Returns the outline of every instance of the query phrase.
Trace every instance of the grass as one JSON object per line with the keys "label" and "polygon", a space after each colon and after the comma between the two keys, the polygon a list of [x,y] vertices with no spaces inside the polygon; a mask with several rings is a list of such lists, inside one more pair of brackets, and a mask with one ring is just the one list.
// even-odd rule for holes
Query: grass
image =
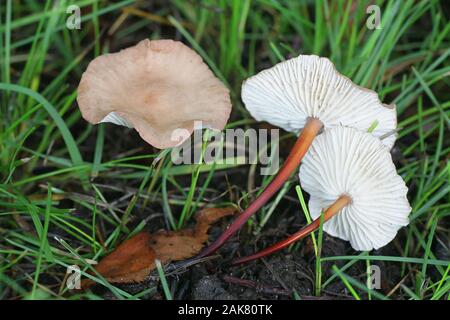
{"label": "grass", "polygon": [[167,300],[173,300],[172,295],[168,286],[168,285],[164,272],[163,268],[160,261],[159,260],[155,260],[157,271],[160,278],[165,296]]}
{"label": "grass", "polygon": [[[101,53],[116,51],[145,38],[172,38],[182,40],[196,50],[219,78],[231,89],[233,112],[228,127],[250,128],[258,125],[247,113],[240,100],[240,85],[244,79],[269,66],[300,53],[327,56],[336,64],[337,69],[360,85],[376,90],[384,102],[396,103],[399,119],[399,138],[392,152],[397,168],[409,187],[409,198],[413,208],[410,225],[400,231],[398,237],[382,251],[369,254],[348,250],[346,255],[325,256],[323,251],[315,273],[323,277],[319,291],[323,292],[333,285],[340,283],[346,296],[363,299],[450,299],[449,248],[450,182],[449,145],[450,115],[450,9],[446,1],[375,1],[381,8],[381,29],[369,30],[366,25],[368,1],[228,0],[187,1],[181,0],[148,2],[128,0],[110,1],[96,0],[68,1],[19,1],[5,0],[0,6],[0,299],[96,299],[105,297],[92,292],[73,292],[66,288],[66,267],[79,264],[83,276],[102,282],[109,294],[122,299],[141,299],[155,292],[153,287],[130,293],[108,283],[98,275],[87,274],[93,267],[86,261],[97,260],[125,239],[144,228],[180,228],[190,223],[197,208],[205,206],[247,205],[255,190],[267,184],[271,177],[259,177],[255,167],[239,164],[221,163],[190,165],[173,165],[165,151],[159,152],[146,146],[133,131],[108,125],[90,126],[81,117],[75,100],[78,81],[88,62]],[[245,228],[245,232],[263,235],[265,229],[276,226],[278,218],[294,216],[305,222],[301,208],[307,206],[302,196],[296,201],[296,176],[283,189]],[[386,291],[370,290],[365,283],[367,261],[398,269],[398,274]],[[79,4],[82,13],[80,30],[69,30],[65,25],[68,4]],[[166,280],[158,291],[168,297],[178,297],[179,278],[161,276]],[[281,133],[281,143],[291,146],[292,134]],[[301,253],[304,242],[290,248]],[[301,298],[302,293],[297,291],[295,298]],[[362,264],[364,273],[357,273]]]}

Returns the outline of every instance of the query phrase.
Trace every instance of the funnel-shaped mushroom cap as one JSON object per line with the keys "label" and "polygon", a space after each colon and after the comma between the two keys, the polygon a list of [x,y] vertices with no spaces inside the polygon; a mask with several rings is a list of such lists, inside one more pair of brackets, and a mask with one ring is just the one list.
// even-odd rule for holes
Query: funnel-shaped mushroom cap
{"label": "funnel-shaped mushroom cap", "polygon": [[300,169],[300,179],[303,189],[310,194],[309,207],[310,213],[313,218],[318,218],[323,210],[327,209],[340,196],[345,194],[351,196],[352,202],[324,224],[324,231],[332,235],[349,241],[355,250],[366,250],[377,249],[385,245],[394,238],[399,228],[408,224],[408,216],[411,210],[407,197],[407,188],[403,180],[397,173],[388,149],[375,137],[352,128],[337,127],[326,131],[315,139]]}
{"label": "funnel-shaped mushroom cap", "polygon": [[246,107],[254,118],[259,121],[265,121],[289,131],[299,133],[309,117],[315,117],[322,121],[325,129],[342,125],[352,127],[365,132],[376,123],[375,130],[371,133],[379,138],[388,135],[382,142],[388,147],[392,147],[395,141],[396,115],[395,106],[388,106],[381,103],[376,92],[357,86],[349,79],[340,74],[328,59],[312,55],[301,55],[295,58],[282,62],[246,80],[242,86],[242,98]]}
{"label": "funnel-shaped mushroom cap", "polygon": [[169,40],[143,40],[136,45],[116,53],[99,56],[91,62],[82,77],[78,90],[78,103],[84,118],[91,123],[110,122],[135,128],[144,140],[156,147],[161,148],[172,147],[184,141],[179,135],[172,137],[175,129],[185,129],[191,134],[194,128],[194,121],[201,121],[203,126],[220,130],[226,125],[231,109],[231,104],[228,90],[213,74],[198,54],[180,42]]}

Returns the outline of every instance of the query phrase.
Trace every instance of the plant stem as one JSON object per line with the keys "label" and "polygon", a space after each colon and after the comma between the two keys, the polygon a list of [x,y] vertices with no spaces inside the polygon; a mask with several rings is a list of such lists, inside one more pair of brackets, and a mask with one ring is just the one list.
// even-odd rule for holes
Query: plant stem
{"label": "plant stem", "polygon": [[314,139],[322,128],[323,126],[322,122],[318,119],[314,118],[309,118],[306,124],[291,151],[286,161],[276,176],[255,201],[251,203],[249,207],[237,218],[234,221],[219,237],[219,238],[201,252],[198,257],[201,258],[212,254],[216,251],[233,235],[244,225],[246,221],[262,207],[280,188],[296,169],[305,155]]}
{"label": "plant stem", "polygon": [[322,252],[323,234],[324,213],[322,210],[321,214],[318,219],[319,219],[319,225],[318,240],[317,247],[315,273],[315,295],[319,297],[321,293],[322,277],[322,271],[321,266],[322,268],[321,257]]}
{"label": "plant stem", "polygon": [[[258,259],[271,254],[281,249],[286,247],[295,242],[307,236],[312,232],[316,230],[320,225],[320,218],[317,218],[311,223],[301,229],[286,239],[279,242],[255,254],[249,256],[236,259],[232,262],[232,265],[236,265],[248,262],[253,260]],[[323,215],[323,222],[326,222],[342,209],[350,203],[351,203],[351,198],[346,195],[342,195],[327,209]]]}

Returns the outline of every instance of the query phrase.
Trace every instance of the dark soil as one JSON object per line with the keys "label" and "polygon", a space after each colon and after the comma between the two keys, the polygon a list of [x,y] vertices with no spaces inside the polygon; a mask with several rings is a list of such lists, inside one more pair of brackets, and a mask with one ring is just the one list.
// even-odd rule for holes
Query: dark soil
{"label": "dark soil", "polygon": [[[210,299],[215,300],[248,300],[283,299],[353,299],[343,283],[337,278],[322,289],[321,297],[314,296],[315,270],[315,260],[314,249],[310,238],[303,240],[299,245],[297,249],[290,252],[286,249],[265,258],[239,266],[233,267],[228,265],[230,258],[248,254],[254,251],[256,247],[262,248],[281,239],[283,235],[294,231],[300,224],[301,218],[293,219],[284,218],[276,224],[279,229],[268,228],[257,237],[251,237],[243,231],[240,236],[232,238],[220,251],[220,255],[206,262],[198,263],[181,272],[175,271],[170,273],[171,265],[167,266],[168,274],[168,280],[173,292],[174,298],[198,300]],[[163,299],[164,295],[159,283],[157,274],[153,273],[145,283],[118,286],[131,293],[137,293],[150,288],[155,288],[143,298],[149,299]],[[380,267],[382,275],[381,292],[386,294],[400,281],[401,264],[389,264],[388,269],[382,261],[374,263]],[[350,246],[347,242],[324,234],[322,257],[348,255],[354,253]],[[366,262],[360,261],[354,264],[344,272],[362,283],[366,282]],[[332,269],[333,263],[342,268],[348,261],[322,262],[322,284],[333,275]],[[212,227],[210,239],[216,238],[226,225],[225,221],[223,225]],[[389,254],[389,246],[382,252],[375,252],[374,254]],[[367,297],[365,292],[357,289],[358,294],[362,297]],[[114,299],[112,295],[104,291],[104,297]]]}

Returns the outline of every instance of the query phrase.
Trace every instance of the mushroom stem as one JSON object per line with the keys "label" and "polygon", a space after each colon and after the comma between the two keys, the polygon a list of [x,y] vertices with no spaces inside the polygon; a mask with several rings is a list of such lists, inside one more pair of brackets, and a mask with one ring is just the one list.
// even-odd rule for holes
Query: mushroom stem
{"label": "mushroom stem", "polygon": [[[232,261],[232,265],[237,265],[248,262],[253,260],[258,259],[271,254],[281,249],[286,247],[295,242],[307,236],[312,232],[319,228],[320,224],[320,217],[309,224],[302,228],[298,231],[284,240],[281,241],[259,252],[249,256],[236,259]],[[332,218],[333,216],[346,206],[352,202],[351,198],[347,195],[342,195],[325,211],[323,221],[325,222]]]}
{"label": "mushroom stem", "polygon": [[298,166],[312,143],[312,142],[324,125],[318,118],[309,118],[288,157],[276,176],[255,201],[251,203],[247,209],[242,212],[224,232],[210,245],[199,254],[198,258],[204,257],[212,254],[216,251],[233,235],[241,228],[250,217],[254,214],[273,196],[275,192],[279,190],[286,180],[288,179]]}

